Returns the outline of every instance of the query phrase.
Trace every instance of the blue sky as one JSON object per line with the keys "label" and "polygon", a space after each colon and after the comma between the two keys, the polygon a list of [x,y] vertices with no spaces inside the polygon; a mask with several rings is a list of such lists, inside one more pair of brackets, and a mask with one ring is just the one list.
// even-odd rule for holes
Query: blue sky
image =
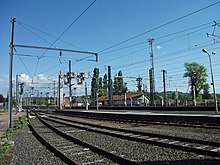
{"label": "blue sky", "polygon": [[[108,72],[106,66],[110,65],[112,68],[112,77],[121,69],[124,77],[136,77],[140,76],[144,79],[143,83],[147,85],[149,90],[148,70],[150,69],[149,44],[147,39],[151,37],[156,38],[153,44],[154,56],[156,91],[162,91],[162,69],[167,70],[167,90],[178,90],[184,92],[188,92],[188,78],[183,78],[185,62],[197,62],[203,65],[207,68],[207,73],[210,74],[208,59],[207,55],[202,53],[201,49],[206,47],[210,52],[217,51],[216,55],[212,57],[216,88],[217,92],[220,92],[220,38],[207,37],[206,33],[220,35],[220,28],[218,25],[214,26],[214,21],[220,24],[220,3],[196,13],[190,15],[167,25],[157,28],[158,27],[193,12],[218,2],[218,0],[186,0],[182,1],[170,0],[157,0],[153,1],[145,0],[97,0],[65,33],[53,46],[60,48],[98,52],[99,54],[99,63],[93,62],[94,55],[70,53],[63,52],[60,58],[60,52],[52,51],[48,51],[44,54],[45,50],[25,49],[16,47],[13,63],[13,78],[17,75],[22,75],[20,79],[28,84],[32,81],[31,76],[33,79],[34,87],[38,90],[43,92],[48,91],[52,94],[53,85],[52,81],[57,79],[60,70],[68,71],[68,60],[72,60],[72,70],[80,72],[92,73],[94,67],[99,67],[101,76]],[[51,0],[44,1],[42,0],[34,1],[26,0],[20,1],[2,0],[0,7],[0,58],[1,62],[0,69],[0,91],[5,97],[8,89],[9,55],[10,29],[10,17],[16,17],[14,44],[32,45],[49,47],[67,28],[93,1],[91,0],[63,0],[65,1]],[[129,90],[137,90],[135,78],[127,78],[123,81],[127,82]],[[76,86],[75,95],[84,93],[84,86]],[[134,37],[135,38],[121,44],[113,46]],[[44,57],[38,60],[42,53]],[[207,81],[210,83],[210,75]],[[86,80],[89,84],[91,80]],[[137,37],[135,37],[140,34],[144,34]]]}

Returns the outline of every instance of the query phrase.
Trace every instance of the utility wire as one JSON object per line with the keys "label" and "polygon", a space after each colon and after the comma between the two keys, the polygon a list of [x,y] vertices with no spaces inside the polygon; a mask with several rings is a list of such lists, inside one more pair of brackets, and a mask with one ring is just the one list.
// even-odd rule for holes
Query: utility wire
{"label": "utility wire", "polygon": [[[24,27],[31,29],[33,29],[40,32],[41,33],[42,33],[48,36],[53,38],[57,38],[57,37],[51,34],[45,32],[35,27],[29,25],[20,21],[18,21],[18,24]],[[83,49],[69,42],[65,41],[61,39],[58,40],[60,41],[74,47],[79,49],[83,50]]]}
{"label": "utility wire", "polygon": [[[39,35],[32,31],[30,28],[26,27],[22,24],[21,23],[19,20],[18,24],[23,27],[23,28],[27,30],[42,40],[47,43],[51,45],[51,43],[45,39],[43,38]],[[55,46],[52,47],[57,48]]]}
{"label": "utility wire", "polygon": [[[145,67],[145,65],[141,65],[143,66],[139,66],[137,67],[124,70],[122,70],[124,74],[129,73],[131,73],[129,70],[132,70],[132,74],[133,73],[143,71],[147,69],[142,67]],[[174,65],[172,64],[177,64],[181,63],[182,65],[183,61],[181,61],[177,63],[175,62],[164,65],[160,65],[160,69],[162,67],[166,68],[166,66],[169,66],[169,70],[171,65],[172,66]],[[172,73],[172,75],[180,75],[177,73],[182,73],[185,71],[182,69],[178,71],[179,70],[175,70],[175,72],[170,72],[169,73],[170,76],[170,73]],[[198,52],[189,54],[189,55],[186,55],[175,58],[175,59],[180,58],[182,58],[186,56],[190,56],[192,55],[199,54],[202,52],[200,51]],[[199,60],[207,58],[204,56],[200,57],[195,58],[195,57],[192,59],[197,61],[197,59]],[[219,67],[218,63],[213,63],[213,66],[217,66],[218,65]],[[155,74],[155,78],[157,75],[161,76],[161,74]],[[144,69],[134,70],[138,68],[143,68]],[[215,49],[219,49],[220,47],[215,47],[217,48],[213,48]],[[173,60],[168,60],[171,61]],[[208,63],[207,66],[208,68]]]}
{"label": "utility wire", "polygon": [[[97,0],[94,0],[80,15],[66,28],[56,40],[52,43],[50,47],[51,47],[65,34],[77,20],[91,7],[96,1]],[[39,57],[41,58],[48,50],[47,50]]]}
{"label": "utility wire", "polygon": [[[166,38],[171,36],[176,35],[180,33],[181,33],[191,30],[201,27],[202,27],[204,28],[201,28],[195,31],[185,34],[178,36],[174,38],[172,38],[166,41],[164,41],[160,43],[157,44],[160,44],[165,43],[171,41],[185,36],[186,35],[192,34],[197,32],[201,31],[210,27],[211,27],[213,26],[208,24],[210,24],[214,22],[210,22],[208,23],[207,23],[200,25],[190,28],[186,29],[176,32],[172,33],[159,37],[155,38],[157,39],[157,41],[161,39]],[[118,51],[129,48],[143,44],[145,44],[149,41],[146,40],[144,41],[130,45],[120,48],[110,51],[99,54],[101,55],[106,54]],[[207,26],[204,25],[208,25],[209,26]],[[204,27],[202,26],[206,26],[205,27]]]}
{"label": "utility wire", "polygon": [[[182,57],[184,57],[193,55],[201,53],[201,51],[195,52],[196,53],[192,53],[185,55],[180,56],[173,58],[170,57],[172,56],[173,56],[177,54],[180,54],[178,55],[187,53],[189,52],[188,48],[186,51],[186,49],[182,49],[180,50],[166,54],[166,56],[159,56],[156,58],[154,59],[158,59],[165,58],[169,57],[168,59],[162,60],[157,61],[157,65],[158,63],[162,63],[166,61],[170,61],[174,59],[184,58]],[[113,70],[117,69],[131,66],[140,64],[148,62],[150,60],[140,60],[142,61],[133,62],[135,63],[120,65],[122,66],[117,66],[113,67]],[[201,49],[203,47],[204,47],[204,45],[197,47],[189,51],[191,51]],[[206,46],[214,45],[213,43],[211,44],[206,44],[205,46]],[[216,47],[213,49],[217,49],[220,47]]]}
{"label": "utility wire", "polygon": [[[68,27],[67,27],[55,41],[51,44],[49,48],[50,48],[64,35],[71,27],[78,19],[79,21],[79,19],[92,5],[97,1],[95,0],[80,14]],[[39,61],[39,59],[43,57],[44,55],[48,50],[48,49],[44,51],[44,52],[39,58],[37,62],[37,65],[36,66],[34,75],[35,75],[38,67]]]}
{"label": "utility wire", "polygon": [[[18,56],[20,60],[24,66],[30,76],[31,76],[31,74],[29,70],[20,56]],[[14,47],[14,51],[18,54],[19,54],[15,48]]]}
{"label": "utility wire", "polygon": [[[189,30],[191,30],[201,27],[202,27],[204,28],[201,28],[192,32],[178,36],[162,42],[158,43],[158,45],[162,45],[163,44],[179,38],[186,36],[186,35],[195,33],[208,28],[211,26],[209,25],[210,26],[205,26],[214,22],[208,22],[210,23],[206,23],[201,25],[195,26],[191,28],[186,29],[176,32],[166,35],[160,37],[157,39],[160,39],[172,36],[173,35],[174,35],[185,32]],[[119,56],[115,58],[110,59],[98,64],[97,66],[98,66],[105,63],[116,60],[123,57],[128,56],[135,53],[146,50],[147,49],[149,49],[149,47],[145,47],[141,49],[138,49],[138,50],[128,53],[127,53],[123,55]],[[143,41],[145,42],[142,42],[131,45],[121,48],[107,52],[103,53],[100,54],[105,54],[117,51],[128,48],[145,43],[148,41]],[[176,51],[174,52],[173,53],[173,54],[180,53]],[[202,43],[196,45],[198,48],[198,45],[204,44]],[[166,56],[163,56],[159,58],[163,58]],[[202,46],[206,46],[208,45],[204,45]],[[188,51],[190,50],[188,49],[186,50]],[[185,52],[185,49],[183,49],[184,50]],[[92,67],[87,67],[90,68]],[[203,27],[204,25],[205,27]],[[170,55],[169,53],[168,55]]]}
{"label": "utility wire", "polygon": [[114,45],[104,49],[98,52],[99,53],[101,53],[112,48],[127,42],[134,39],[139,37],[148,33],[156,30],[163,27],[173,23],[187,17],[199,12],[200,12],[206,9],[216,5],[220,3],[220,1],[216,2],[205,7],[199,9],[193,12],[187,14],[178,18],[163,24],[154,28],[139,34],[128,39],[118,43]]}
{"label": "utility wire", "polygon": [[[130,64],[126,64],[119,66],[114,67],[113,70],[119,69],[120,68],[129,67],[131,66],[140,64],[145,63],[150,60],[141,60]],[[173,58],[169,58],[164,60],[160,60],[158,61],[157,59],[157,64],[160,63],[167,61],[171,61],[174,62],[171,60],[175,59],[184,58],[182,57],[191,56],[197,54],[198,54],[202,51],[199,51],[197,52],[185,55],[180,56]],[[171,57],[172,55],[176,55],[177,53],[178,52],[178,54],[181,54],[189,52],[187,51],[189,50],[185,51],[186,50],[182,51],[182,49],[180,53],[180,51],[177,51],[173,53],[170,53],[166,54],[166,57]],[[200,47],[198,47],[193,50],[201,49],[200,48]],[[163,56],[159,57],[161,56],[158,57],[163,58],[165,57]],[[214,48],[216,49],[219,47]],[[212,43],[211,45],[213,45]],[[209,45],[210,47],[210,44]]]}

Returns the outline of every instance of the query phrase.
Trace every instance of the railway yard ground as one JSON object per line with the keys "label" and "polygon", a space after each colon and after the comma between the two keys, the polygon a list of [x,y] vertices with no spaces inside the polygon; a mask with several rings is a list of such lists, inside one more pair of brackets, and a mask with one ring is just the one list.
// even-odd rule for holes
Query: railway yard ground
{"label": "railway yard ground", "polygon": [[[202,154],[171,147],[164,147],[160,142],[166,141],[166,139],[158,139],[150,137],[151,134],[159,134],[161,135],[185,138],[189,138],[200,141],[210,141],[214,143],[220,143],[220,135],[219,133],[220,127],[215,128],[214,126],[208,127],[207,128],[199,127],[169,125],[148,123],[137,123],[121,121],[109,121],[99,119],[74,116],[76,117],[54,113],[41,115],[43,120],[64,132],[68,135],[73,136],[78,139],[82,140],[99,147],[114,154],[132,161],[136,164],[205,164],[220,164],[220,157]],[[12,164],[17,165],[22,164],[67,164],[59,158],[55,152],[51,152],[34,134],[34,130],[27,126],[22,129],[14,132],[7,140],[14,145],[10,148],[4,155],[0,156],[0,164]],[[90,148],[84,146],[81,152],[77,151],[77,159],[82,159],[85,161],[83,157],[87,157],[86,163],[78,163],[81,164],[123,164],[125,163],[120,163],[100,157],[98,161],[90,161],[92,153],[88,153]],[[44,133],[51,135],[53,134],[45,129],[42,130],[43,124],[38,125],[37,116],[31,115],[29,121],[45,138],[49,137]],[[124,129],[128,130],[145,132],[145,133],[149,134],[147,138],[142,136],[130,135],[131,133],[120,134],[120,130],[117,130],[115,135],[110,135],[114,133],[110,128]],[[8,118],[7,113],[0,113],[1,128],[1,138],[7,130],[7,120]],[[63,152],[68,156],[69,153],[73,154],[73,149],[70,144],[69,146],[61,146]],[[25,116],[27,113],[21,112],[16,115],[13,112],[13,126],[17,120],[18,121],[19,116]],[[200,115],[219,116],[211,112],[204,112]],[[100,127],[104,127],[105,132],[107,128],[107,133],[100,133],[102,128]],[[215,146],[214,150],[218,151],[220,150],[220,146]],[[166,143],[169,144],[176,143],[176,141],[171,141]],[[100,128],[93,128],[96,124]],[[59,144],[53,143],[60,147],[61,141]],[[185,143],[185,146],[192,144]],[[129,114],[131,112],[125,112],[125,114]],[[193,113],[188,113],[188,115],[193,115]],[[83,126],[86,122],[88,126]],[[129,138],[125,138],[128,134]],[[64,125],[65,122],[69,125]],[[59,139],[58,134],[56,139]],[[54,140],[48,139],[51,141],[56,141]],[[109,114],[112,111],[108,111]],[[67,121],[72,120],[73,122]],[[145,138],[144,140],[140,138]]]}
{"label": "railway yard ground", "polygon": [[[8,129],[8,113],[5,111],[0,111],[0,145],[4,145],[5,142],[11,142],[9,141],[13,142],[11,140],[5,137],[5,135]],[[0,155],[0,164],[7,164],[12,161],[13,156],[11,155],[13,155],[11,151],[7,151],[7,152],[4,156]],[[20,112],[16,114],[16,113],[14,110],[12,113],[12,127],[14,127],[19,120],[19,117],[24,116],[27,114],[24,112]]]}

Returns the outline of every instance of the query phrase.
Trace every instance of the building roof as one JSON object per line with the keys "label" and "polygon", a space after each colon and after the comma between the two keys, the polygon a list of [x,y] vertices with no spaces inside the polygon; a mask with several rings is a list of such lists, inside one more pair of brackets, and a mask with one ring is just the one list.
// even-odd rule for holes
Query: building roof
{"label": "building roof", "polygon": [[[142,96],[144,94],[127,94],[126,97],[128,99],[138,98]],[[124,95],[113,95],[113,100],[115,101],[124,100]],[[99,101],[108,101],[109,100],[109,96],[101,96],[100,98],[99,96]]]}

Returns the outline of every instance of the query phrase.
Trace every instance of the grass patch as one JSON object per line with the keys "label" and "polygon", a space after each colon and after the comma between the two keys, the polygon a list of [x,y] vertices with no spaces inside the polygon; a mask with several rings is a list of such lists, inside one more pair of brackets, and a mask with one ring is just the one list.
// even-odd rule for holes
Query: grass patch
{"label": "grass patch", "polygon": [[0,112],[4,112],[4,113],[9,111],[6,109],[0,108]]}
{"label": "grass patch", "polygon": [[[24,116],[20,116],[19,119],[18,123],[17,121],[14,127],[6,131],[6,133],[0,138],[0,142],[4,139],[8,138],[7,139],[14,133],[12,132],[15,132],[17,130],[21,129],[29,124],[28,123],[28,122],[26,117]],[[3,155],[7,150],[8,149],[10,148],[10,144],[6,142],[0,145],[0,155]]]}
{"label": "grass patch", "polygon": [[0,155],[4,154],[10,147],[10,143],[9,145],[7,142],[1,145],[0,146]]}

